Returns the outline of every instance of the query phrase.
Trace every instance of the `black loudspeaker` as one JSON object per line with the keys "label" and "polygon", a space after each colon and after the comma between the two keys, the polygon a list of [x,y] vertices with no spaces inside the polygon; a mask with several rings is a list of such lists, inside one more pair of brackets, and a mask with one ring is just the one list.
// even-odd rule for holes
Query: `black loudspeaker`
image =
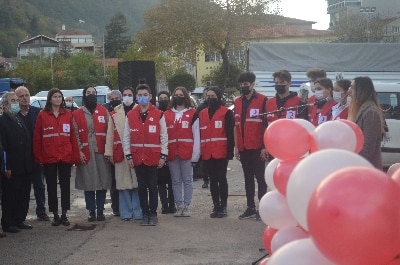
{"label": "black loudspeaker", "polygon": [[118,62],[118,81],[120,90],[126,86],[130,86],[136,89],[137,85],[145,83],[151,88],[152,94],[152,98],[151,103],[154,104],[156,103],[156,85],[155,70],[155,66],[154,61],[128,61],[124,62]]}

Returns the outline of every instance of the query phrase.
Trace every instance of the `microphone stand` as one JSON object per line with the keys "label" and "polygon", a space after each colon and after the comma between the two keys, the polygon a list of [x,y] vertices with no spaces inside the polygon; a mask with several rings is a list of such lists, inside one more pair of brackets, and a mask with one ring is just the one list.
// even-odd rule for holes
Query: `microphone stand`
{"label": "microphone stand", "polygon": [[288,107],[286,108],[282,107],[276,110],[268,112],[262,113],[261,113],[257,115],[252,116],[252,118],[260,116],[263,116],[271,114],[279,113],[285,111],[301,108],[306,107],[310,107],[320,103],[325,103],[328,101],[325,99],[321,99],[323,100],[318,100],[312,103],[309,103],[300,105],[293,107]]}

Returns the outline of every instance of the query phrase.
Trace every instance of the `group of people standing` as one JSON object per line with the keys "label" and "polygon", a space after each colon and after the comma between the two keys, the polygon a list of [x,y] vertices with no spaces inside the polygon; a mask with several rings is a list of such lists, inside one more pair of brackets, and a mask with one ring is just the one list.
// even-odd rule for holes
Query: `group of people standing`
{"label": "group of people standing", "polygon": [[[152,226],[157,225],[158,195],[161,202],[163,214],[173,213],[175,217],[189,217],[193,193],[193,167],[201,160],[208,173],[213,206],[210,214],[210,218],[222,218],[227,216],[228,193],[227,164],[234,156],[241,162],[244,174],[247,207],[239,219],[259,218],[255,200],[255,179],[258,187],[258,200],[262,198],[268,189],[264,177],[265,164],[273,158],[264,147],[263,134],[269,123],[282,118],[304,118],[317,126],[328,120],[349,119],[358,124],[364,133],[365,143],[360,153],[378,168],[382,168],[379,149],[383,125],[383,120],[372,81],[367,77],[358,77],[353,80],[339,80],[333,84],[323,69],[310,69],[307,73],[314,96],[305,99],[290,91],[291,75],[286,69],[273,73],[276,96],[269,99],[255,90],[255,75],[251,72],[243,72],[237,78],[242,95],[234,100],[234,112],[223,105],[221,90],[217,87],[210,87],[205,91],[205,105],[196,111],[192,106],[188,91],[183,87],[176,87],[171,95],[165,91],[158,93],[158,107],[152,104],[152,92],[148,84],[140,84],[134,89],[130,87],[112,91],[108,108],[98,104],[96,88],[90,86],[83,89],[83,107],[71,111],[59,88],[49,90],[45,107],[42,111],[29,105],[29,90],[25,87],[20,87],[14,92],[5,93],[1,102],[4,113],[0,117],[2,189],[2,215],[1,222],[3,231],[13,233],[33,227],[25,222],[29,206],[30,187],[33,180],[37,205],[36,213],[39,219],[49,220],[44,207],[44,175],[47,185],[49,211],[53,213],[52,226],[70,225],[67,214],[70,209],[70,181],[72,165],[76,165],[75,187],[84,191],[86,207],[89,212],[88,221],[105,221],[104,208],[107,189],[112,190],[113,212],[123,220],[141,220],[139,225]],[[57,195],[57,182],[61,190],[61,214],[60,216]]]}

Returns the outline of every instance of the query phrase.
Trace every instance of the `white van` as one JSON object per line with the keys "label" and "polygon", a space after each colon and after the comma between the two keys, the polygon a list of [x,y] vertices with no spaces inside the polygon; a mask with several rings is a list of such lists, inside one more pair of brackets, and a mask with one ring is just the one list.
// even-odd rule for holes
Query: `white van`
{"label": "white van", "polygon": [[[69,90],[61,90],[61,93],[62,91],[64,97],[71,96],[76,104],[79,106],[83,105],[82,101],[83,93],[83,89],[73,89]],[[98,104],[103,104],[108,102],[107,95],[107,93],[111,91],[109,87],[107,86],[95,86],[97,93],[97,100]],[[48,91],[40,91],[34,96],[39,97],[47,97]]]}
{"label": "white van", "polygon": [[380,105],[383,112],[386,123],[388,127],[388,131],[384,135],[381,146],[382,156],[382,160],[384,168],[389,168],[392,164],[400,162],[400,94],[400,83],[386,83],[374,82],[374,87],[377,92]]}

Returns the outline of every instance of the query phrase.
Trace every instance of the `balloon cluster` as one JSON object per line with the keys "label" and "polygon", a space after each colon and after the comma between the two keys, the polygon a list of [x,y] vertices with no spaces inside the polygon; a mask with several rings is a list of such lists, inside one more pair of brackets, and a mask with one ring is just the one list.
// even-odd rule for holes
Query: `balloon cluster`
{"label": "balloon cluster", "polygon": [[365,159],[358,154],[364,143],[363,133],[355,123],[347,120],[340,120],[325,122],[316,128],[307,121],[299,119],[281,119],[270,124],[264,135],[264,143],[270,154],[276,158],[267,165],[265,172],[265,179],[270,190],[260,201],[259,208],[260,217],[267,226],[263,234],[262,241],[267,252],[273,254],[258,263],[266,265],[286,265],[290,264],[303,265],[357,264],[392,265],[400,265],[400,163],[387,171],[391,176],[375,168]]}

